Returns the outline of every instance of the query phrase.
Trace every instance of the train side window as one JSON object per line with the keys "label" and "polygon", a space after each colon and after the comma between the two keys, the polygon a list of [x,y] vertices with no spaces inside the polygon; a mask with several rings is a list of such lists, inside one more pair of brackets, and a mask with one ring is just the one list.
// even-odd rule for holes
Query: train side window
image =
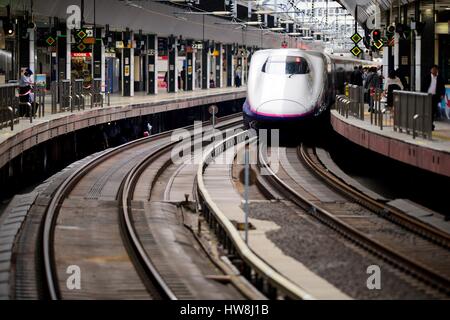
{"label": "train side window", "polygon": [[262,72],[270,74],[277,74],[281,75],[285,74],[287,75],[302,74],[308,74],[310,71],[309,66],[307,62],[304,58],[300,57],[290,56],[274,56],[268,58],[264,64],[262,68]]}

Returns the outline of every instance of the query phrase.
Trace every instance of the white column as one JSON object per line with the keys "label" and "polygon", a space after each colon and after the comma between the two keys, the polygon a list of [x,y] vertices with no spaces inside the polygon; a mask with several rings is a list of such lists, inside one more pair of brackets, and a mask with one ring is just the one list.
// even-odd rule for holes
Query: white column
{"label": "white column", "polygon": [[35,67],[36,56],[35,49],[35,30],[33,29],[28,29],[29,37],[29,67],[35,74],[37,73]]}
{"label": "white column", "polygon": [[155,59],[154,65],[155,71],[155,77],[154,82],[155,90],[155,94],[158,94],[158,38],[156,35],[154,38],[155,44],[154,42],[155,53],[154,51]]}
{"label": "white column", "polygon": [[389,52],[389,48],[385,46],[384,48],[383,46],[383,75],[384,79],[387,79],[388,77],[388,70]]}
{"label": "white column", "polygon": [[211,55],[209,49],[210,48],[206,48],[207,52],[207,80],[206,78],[207,85],[207,89],[211,88],[210,87],[210,74],[211,70],[210,66],[211,62]]}
{"label": "white column", "polygon": [[394,68],[396,69],[398,68],[400,63],[399,48],[399,36],[397,32],[394,37],[394,41],[395,43],[393,53],[394,51]]}
{"label": "white column", "polygon": [[232,87],[236,86],[235,85],[235,70],[234,55],[232,55],[231,64],[231,71],[228,72],[231,72]]}
{"label": "white column", "polygon": [[[219,74],[220,82],[216,85],[221,88],[223,87],[223,62],[224,64],[223,57],[223,44],[219,44],[219,54],[218,58],[220,62],[219,63]],[[217,73],[217,70],[216,71]]]}
{"label": "white column", "polygon": [[67,29],[66,36],[67,34],[66,41],[66,79],[71,80],[71,52],[72,36],[71,29]]}
{"label": "white column", "polygon": [[103,41],[101,41],[101,66],[100,64],[101,70],[101,85],[102,91],[105,91],[106,93],[106,66],[105,51],[105,47],[103,43]]}
{"label": "white column", "polygon": [[[130,51],[130,96],[133,97],[134,95],[134,48],[131,48]],[[134,33],[131,33],[131,39],[135,38],[134,37]],[[132,39],[131,41],[133,41]]]}
{"label": "white column", "polygon": [[178,40],[176,37],[175,41],[174,46],[175,44],[175,61],[174,65],[175,79],[175,93],[178,92]]}
{"label": "white column", "polygon": [[421,91],[421,36],[416,36],[415,41],[416,41],[415,58],[415,90],[417,91]]}

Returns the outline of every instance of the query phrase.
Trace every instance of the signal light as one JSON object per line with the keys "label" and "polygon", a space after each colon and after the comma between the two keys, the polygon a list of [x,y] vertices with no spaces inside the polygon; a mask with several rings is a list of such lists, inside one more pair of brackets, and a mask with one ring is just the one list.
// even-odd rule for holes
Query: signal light
{"label": "signal light", "polygon": [[3,26],[4,32],[6,36],[12,36],[16,33],[15,32],[14,24],[7,20],[3,22]]}
{"label": "signal light", "polygon": [[380,40],[381,38],[381,31],[377,29],[376,29],[372,31],[372,38],[374,42],[376,42]]}
{"label": "signal light", "polygon": [[387,27],[387,33],[392,34],[394,34],[396,30],[396,29],[395,25],[391,25]]}

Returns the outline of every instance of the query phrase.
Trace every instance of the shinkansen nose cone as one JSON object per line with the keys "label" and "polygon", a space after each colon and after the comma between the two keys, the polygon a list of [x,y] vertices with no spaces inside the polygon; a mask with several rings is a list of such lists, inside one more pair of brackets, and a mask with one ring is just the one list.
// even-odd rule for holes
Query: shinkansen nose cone
{"label": "shinkansen nose cone", "polygon": [[311,112],[311,108],[307,107],[301,103],[295,101],[283,99],[278,99],[262,103],[261,105],[256,108],[256,112],[261,115],[265,116],[269,116],[285,118],[296,117],[300,117],[306,115]]}

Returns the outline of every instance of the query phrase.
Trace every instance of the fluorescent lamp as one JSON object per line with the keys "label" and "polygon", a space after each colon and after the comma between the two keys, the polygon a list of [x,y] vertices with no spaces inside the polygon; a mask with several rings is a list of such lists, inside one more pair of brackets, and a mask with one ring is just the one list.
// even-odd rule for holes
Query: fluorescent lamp
{"label": "fluorescent lamp", "polygon": [[246,21],[248,22],[244,22],[248,25],[260,25],[263,23],[259,21]]}
{"label": "fluorescent lamp", "polygon": [[275,12],[272,10],[258,10],[253,13],[258,14],[271,14]]}
{"label": "fluorescent lamp", "polygon": [[212,14],[215,15],[230,15],[233,14],[229,11],[212,11]]}

